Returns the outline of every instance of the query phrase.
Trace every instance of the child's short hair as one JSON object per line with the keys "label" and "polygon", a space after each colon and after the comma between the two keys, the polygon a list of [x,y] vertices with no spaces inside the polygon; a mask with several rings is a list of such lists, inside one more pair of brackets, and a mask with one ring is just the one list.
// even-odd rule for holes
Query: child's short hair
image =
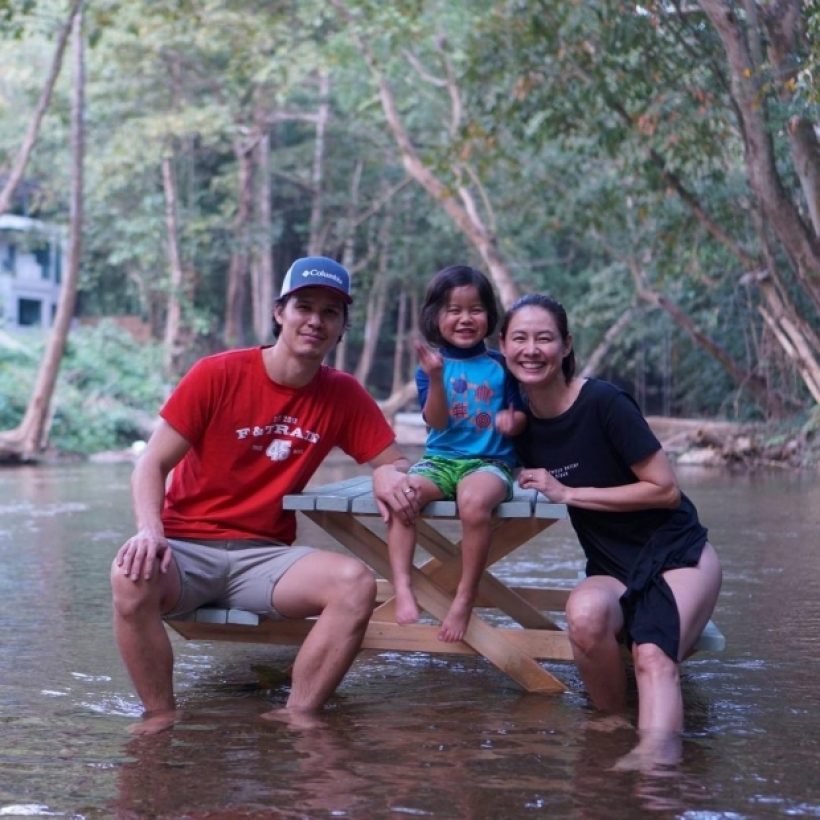
{"label": "child's short hair", "polygon": [[451,265],[437,272],[428,286],[420,315],[420,329],[422,334],[429,343],[439,346],[445,343],[439,331],[439,313],[446,303],[447,296],[452,289],[464,286],[474,286],[478,292],[479,298],[487,313],[487,337],[493,333],[498,322],[499,314],[497,303],[491,283],[483,273],[467,265]]}

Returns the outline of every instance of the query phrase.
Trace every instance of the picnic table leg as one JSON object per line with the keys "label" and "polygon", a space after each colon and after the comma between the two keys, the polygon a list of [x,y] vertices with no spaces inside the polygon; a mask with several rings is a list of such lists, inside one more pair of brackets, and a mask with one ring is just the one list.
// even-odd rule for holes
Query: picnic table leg
{"label": "picnic table leg", "polygon": [[[505,640],[503,636],[474,613],[468,625],[464,642],[471,646],[517,682],[527,691],[556,693],[565,691],[564,684],[541,666],[529,655]],[[348,549],[386,577],[391,576],[386,544],[375,533],[349,514],[324,511],[304,511],[305,515],[326,531]],[[449,609],[451,598],[415,567],[412,571],[413,585],[420,604],[438,619],[443,620]]]}
{"label": "picnic table leg", "polygon": [[[486,569],[479,584],[479,594],[482,600],[504,612],[524,627],[557,630],[561,628],[530,603],[496,578]],[[545,528],[549,522],[540,523],[531,519],[508,519],[493,531],[488,567],[533,537],[533,525],[536,533]],[[430,554],[449,565],[453,563],[458,568],[460,564],[460,545],[454,545],[426,521],[417,521],[418,541]]]}
{"label": "picnic table leg", "polygon": [[[476,606],[497,608],[512,618],[522,627],[535,629],[561,630],[561,628],[527,597],[510,588],[497,579],[490,571],[486,569],[479,586],[479,595]],[[424,574],[429,577],[441,588],[449,592],[455,591],[461,573],[460,554],[460,544],[454,544],[427,522],[421,520],[417,521],[418,543],[434,557],[417,568]],[[498,523],[494,529],[487,565],[489,567],[551,524],[551,520],[507,519]],[[379,618],[391,619],[395,617],[393,599],[388,599],[377,608]]]}

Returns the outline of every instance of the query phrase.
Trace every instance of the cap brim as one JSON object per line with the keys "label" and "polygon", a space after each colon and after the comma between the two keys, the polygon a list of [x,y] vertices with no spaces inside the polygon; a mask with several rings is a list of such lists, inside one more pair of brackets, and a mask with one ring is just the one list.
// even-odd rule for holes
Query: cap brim
{"label": "cap brim", "polygon": [[338,288],[329,285],[316,283],[307,283],[309,284],[304,284],[290,290],[286,295],[297,292],[304,289],[313,288],[319,288],[331,291],[340,297],[349,305],[353,303],[353,300],[351,296]]}

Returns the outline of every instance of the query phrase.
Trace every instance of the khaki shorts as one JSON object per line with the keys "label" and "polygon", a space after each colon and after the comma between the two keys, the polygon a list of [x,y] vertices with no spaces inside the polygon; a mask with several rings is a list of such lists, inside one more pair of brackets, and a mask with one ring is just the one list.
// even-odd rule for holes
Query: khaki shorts
{"label": "khaki shorts", "polygon": [[313,547],[293,546],[261,541],[230,540],[194,541],[168,538],[179,574],[181,589],[180,597],[172,611],[163,614],[165,618],[184,615],[205,605],[223,608],[238,608],[271,618],[280,619],[284,617],[272,605],[273,590],[281,578],[296,561],[314,552]]}

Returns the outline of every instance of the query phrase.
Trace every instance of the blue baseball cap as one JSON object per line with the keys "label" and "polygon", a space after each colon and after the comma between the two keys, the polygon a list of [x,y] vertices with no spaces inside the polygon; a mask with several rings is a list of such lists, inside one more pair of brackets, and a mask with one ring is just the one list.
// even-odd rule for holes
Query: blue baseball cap
{"label": "blue baseball cap", "polygon": [[350,275],[347,269],[339,263],[329,258],[321,256],[312,256],[296,259],[285,275],[281,289],[280,298],[297,290],[308,287],[326,287],[335,290],[343,297],[347,304],[352,304],[350,293]]}

